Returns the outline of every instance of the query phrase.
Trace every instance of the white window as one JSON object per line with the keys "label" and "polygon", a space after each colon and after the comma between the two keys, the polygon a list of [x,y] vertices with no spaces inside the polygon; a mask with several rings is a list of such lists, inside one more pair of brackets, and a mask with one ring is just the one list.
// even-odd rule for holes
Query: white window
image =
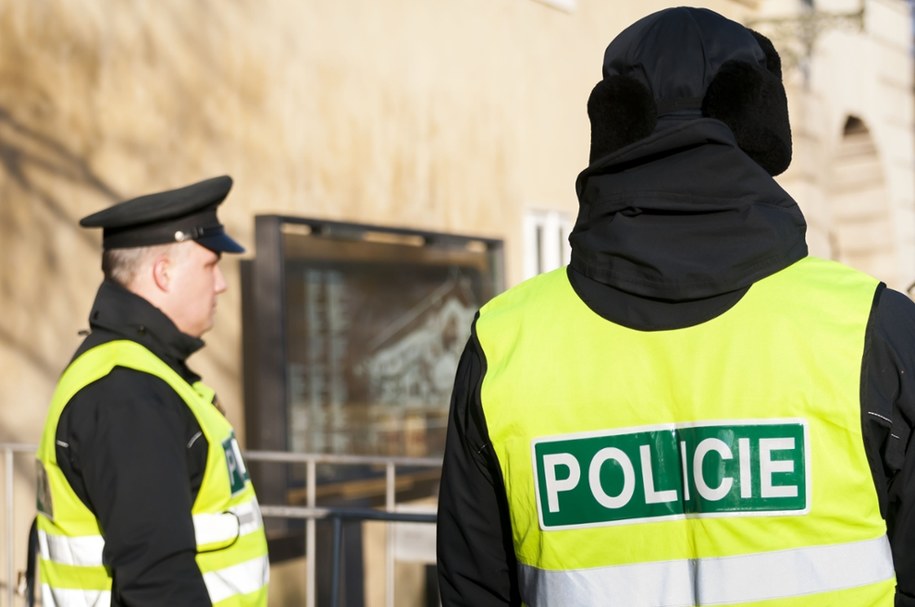
{"label": "white window", "polygon": [[530,210],[525,213],[523,224],[524,236],[524,279],[529,278],[541,273],[561,267],[569,263],[571,250],[568,240],[574,221],[571,215],[558,211]]}

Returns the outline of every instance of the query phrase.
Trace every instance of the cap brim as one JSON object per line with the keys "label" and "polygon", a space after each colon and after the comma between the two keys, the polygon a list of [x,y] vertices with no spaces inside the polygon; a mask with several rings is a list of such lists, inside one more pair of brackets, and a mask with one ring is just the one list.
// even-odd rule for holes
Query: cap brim
{"label": "cap brim", "polygon": [[246,249],[229,236],[223,232],[223,233],[202,236],[193,240],[202,246],[215,252],[232,253],[244,253]]}

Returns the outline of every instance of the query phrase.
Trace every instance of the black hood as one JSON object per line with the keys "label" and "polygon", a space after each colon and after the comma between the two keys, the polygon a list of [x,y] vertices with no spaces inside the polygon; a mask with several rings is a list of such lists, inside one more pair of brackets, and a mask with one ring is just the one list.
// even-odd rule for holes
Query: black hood
{"label": "black hood", "polygon": [[711,118],[660,120],[658,130],[649,137],[598,160],[579,175],[576,185],[580,206],[579,216],[570,238],[573,268],[587,277],[635,295],[670,301],[693,300],[741,289],[807,255],[805,219],[794,200],[765,171],[739,148],[729,127]]}
{"label": "black hood", "polygon": [[656,102],[658,113],[662,115],[680,109],[691,109],[699,112],[706,92],[724,64],[734,61],[766,68],[768,58],[751,30],[710,10],[684,7],[661,10],[643,18],[627,28],[612,41],[605,51],[602,74],[605,79],[617,75],[633,78],[648,88]]}
{"label": "black hood", "polygon": [[633,295],[673,302],[708,298],[742,289],[806,256],[805,221],[796,203],[770,176],[790,163],[790,129],[778,55],[767,39],[741,25],[707,9],[681,7],[662,10],[640,20],[620,33],[609,45],[604,55],[603,78],[589,100],[589,116],[592,122],[592,164],[579,175],[576,186],[581,211],[570,238],[573,269],[587,277]]}

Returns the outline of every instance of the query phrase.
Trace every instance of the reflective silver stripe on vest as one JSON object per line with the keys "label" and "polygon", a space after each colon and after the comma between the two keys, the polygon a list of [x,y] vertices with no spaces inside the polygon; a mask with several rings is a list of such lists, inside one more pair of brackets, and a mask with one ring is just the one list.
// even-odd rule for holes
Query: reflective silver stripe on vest
{"label": "reflective silver stripe on vest", "polygon": [[263,556],[215,571],[209,572],[203,575],[204,580],[212,603],[217,603],[232,596],[246,594],[257,591],[269,582],[269,565],[267,556]]}
{"label": "reflective silver stripe on vest", "polygon": [[40,553],[49,560],[65,565],[88,566],[102,566],[102,554],[105,542],[103,536],[77,536],[73,537],[58,535],[50,535],[39,529],[38,536]]}
{"label": "reflective silver stripe on vest", "polygon": [[[230,541],[258,530],[263,526],[261,515],[256,498],[234,507],[227,512],[218,514],[197,514],[193,518],[197,545]],[[40,553],[49,560],[65,565],[88,566],[103,566],[102,555],[105,543],[103,536],[82,536],[72,537],[60,535],[51,535],[39,529],[38,534]]]}
{"label": "reflective silver stripe on vest", "polygon": [[256,498],[230,508],[227,512],[212,514],[197,514],[193,516],[196,544],[202,546],[229,541],[256,531],[263,526],[261,515]]}
{"label": "reflective silver stripe on vest", "polygon": [[611,606],[690,607],[695,605],[732,604],[798,596],[846,589],[883,582],[895,576],[888,538],[882,536],[876,539],[844,544],[811,547],[739,556],[656,562],[575,570],[551,571],[520,565],[522,597],[528,606],[598,604]]}
{"label": "reflective silver stripe on vest", "polygon": [[52,589],[48,584],[42,584],[41,600],[43,607],[110,607],[111,603],[111,593],[108,591],[68,589],[56,588]]}

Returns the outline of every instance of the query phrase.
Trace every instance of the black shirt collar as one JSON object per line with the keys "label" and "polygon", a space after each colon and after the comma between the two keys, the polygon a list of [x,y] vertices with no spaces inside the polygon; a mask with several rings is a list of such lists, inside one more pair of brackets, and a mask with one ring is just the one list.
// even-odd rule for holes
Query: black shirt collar
{"label": "black shirt collar", "polygon": [[89,318],[92,333],[85,346],[89,347],[115,339],[128,339],[141,344],[167,363],[190,382],[200,380],[198,376],[188,369],[185,360],[205,345],[203,340],[181,332],[165,314],[146,300],[111,280],[105,280],[99,288]]}

